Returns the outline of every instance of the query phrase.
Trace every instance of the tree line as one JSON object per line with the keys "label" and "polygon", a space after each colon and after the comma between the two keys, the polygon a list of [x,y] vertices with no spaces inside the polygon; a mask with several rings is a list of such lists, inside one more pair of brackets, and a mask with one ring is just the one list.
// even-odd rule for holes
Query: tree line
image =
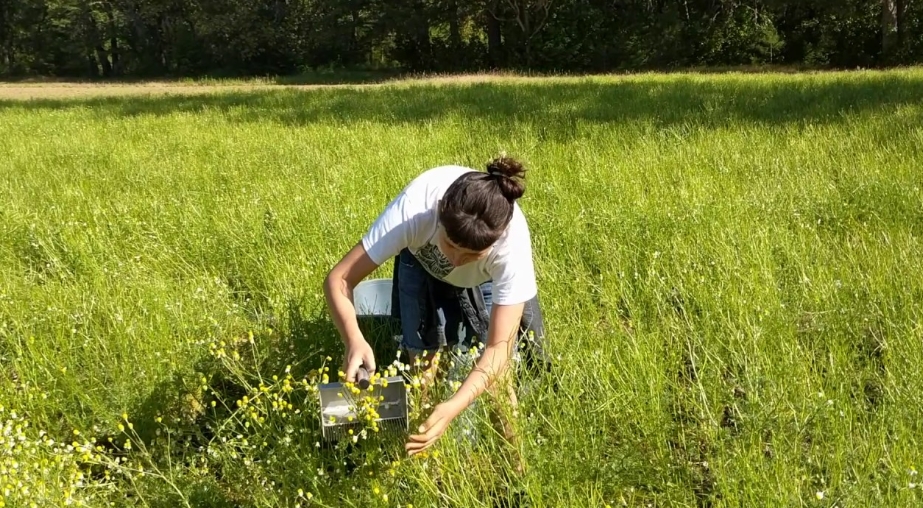
{"label": "tree line", "polygon": [[216,75],[286,75],[326,68],[353,69],[385,68],[412,71],[454,72],[493,69],[584,72],[771,64],[829,67],[872,67],[923,62],[923,0],[313,0],[0,0],[0,76],[133,77]]}

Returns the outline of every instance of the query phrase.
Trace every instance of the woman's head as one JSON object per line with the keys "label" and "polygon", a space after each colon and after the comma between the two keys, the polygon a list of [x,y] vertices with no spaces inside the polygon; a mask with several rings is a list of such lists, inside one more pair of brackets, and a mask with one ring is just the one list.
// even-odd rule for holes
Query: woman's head
{"label": "woman's head", "polygon": [[441,200],[439,210],[439,220],[442,231],[439,247],[452,263],[457,266],[473,261],[486,254],[487,249],[497,241],[506,229],[512,219],[515,201],[523,195],[525,190],[523,181],[525,170],[520,162],[508,157],[500,157],[488,163],[486,172],[472,172],[464,174],[451,185]]}

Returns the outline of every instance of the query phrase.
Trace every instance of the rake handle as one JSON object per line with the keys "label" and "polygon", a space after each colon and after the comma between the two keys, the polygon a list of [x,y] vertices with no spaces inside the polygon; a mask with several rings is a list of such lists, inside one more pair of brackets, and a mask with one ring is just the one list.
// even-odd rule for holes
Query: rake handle
{"label": "rake handle", "polygon": [[367,389],[370,383],[370,375],[368,370],[364,366],[360,365],[356,377],[358,385],[360,389]]}

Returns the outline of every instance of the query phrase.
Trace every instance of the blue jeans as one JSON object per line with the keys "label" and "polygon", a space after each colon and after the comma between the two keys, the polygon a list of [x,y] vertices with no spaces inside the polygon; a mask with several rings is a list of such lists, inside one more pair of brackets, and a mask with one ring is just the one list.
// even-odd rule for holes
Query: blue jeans
{"label": "blue jeans", "polygon": [[[458,289],[431,276],[408,250],[404,248],[395,261],[395,274],[397,282],[392,305],[394,316],[399,319],[402,335],[400,346],[412,354],[458,345],[468,348],[480,342],[486,343],[486,338],[476,336],[477,324],[472,322],[459,304]],[[520,339],[534,338],[538,350],[544,335],[543,319],[537,295],[525,304],[520,326]],[[482,297],[486,308],[486,316],[490,316],[492,305],[492,283],[488,281],[476,288]]]}

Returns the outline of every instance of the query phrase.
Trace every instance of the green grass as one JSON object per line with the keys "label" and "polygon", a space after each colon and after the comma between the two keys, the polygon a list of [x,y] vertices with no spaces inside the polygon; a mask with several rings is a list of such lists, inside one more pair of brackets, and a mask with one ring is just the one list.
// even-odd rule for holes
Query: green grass
{"label": "green grass", "polygon": [[[510,484],[535,506],[908,506],[923,502],[914,467],[923,468],[921,384],[923,377],[923,70],[805,75],[655,75],[289,91],[0,103],[0,420],[27,419],[26,442],[39,441],[39,428],[60,443],[91,436],[105,446],[101,461],[125,452],[144,477],[112,465],[114,484],[97,479],[76,494],[120,506],[395,506],[497,506]],[[522,205],[531,224],[539,283],[558,386],[544,377],[522,402],[521,417],[529,474],[521,481],[507,475],[501,439],[487,432],[474,450],[446,434],[435,457],[409,461],[377,435],[352,451],[316,449],[319,432],[310,388],[287,394],[298,414],[259,409],[268,425],[246,427],[234,403],[262,380],[278,395],[288,364],[296,381],[328,362],[333,379],[344,351],[323,306],[322,278],[410,177],[435,164],[458,163],[479,167],[499,150],[521,157],[531,169]],[[387,330],[368,330],[386,365],[392,356]],[[126,453],[119,423],[126,412],[140,437]],[[41,447],[17,454],[19,468],[57,453]],[[46,476],[50,498],[63,474]],[[1,447],[5,471],[15,454]],[[296,497],[298,488],[313,494],[311,502]]]}

